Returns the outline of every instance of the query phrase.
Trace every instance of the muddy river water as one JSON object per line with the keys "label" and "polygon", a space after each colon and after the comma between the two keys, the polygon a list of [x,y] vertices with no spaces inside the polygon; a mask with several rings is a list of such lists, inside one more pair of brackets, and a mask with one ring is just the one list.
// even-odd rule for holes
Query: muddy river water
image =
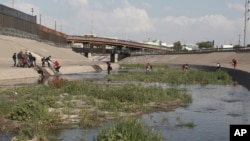
{"label": "muddy river water", "polygon": [[[250,124],[250,92],[244,87],[240,85],[235,86],[227,85],[229,86],[209,85],[204,86],[196,85],[181,85],[180,88],[186,88],[192,97],[193,101],[189,106],[180,108],[170,112],[160,112],[142,115],[140,118],[144,121],[157,132],[161,134],[167,141],[229,141],[229,126],[232,124]],[[89,129],[68,129],[52,133],[63,141],[74,141],[83,140],[84,137],[88,141],[92,141],[95,136],[97,135],[100,128],[93,128]],[[178,122],[188,123],[192,123],[196,126],[192,127],[184,126],[181,127],[177,126]],[[0,140],[6,141],[10,138],[11,134],[0,134]],[[93,77],[100,78],[104,76],[104,74],[94,74],[90,73],[87,77],[90,75]],[[168,87],[167,85],[159,84],[163,87]],[[109,126],[109,123],[105,123],[104,127],[105,126]],[[74,78],[71,75],[70,78]]]}

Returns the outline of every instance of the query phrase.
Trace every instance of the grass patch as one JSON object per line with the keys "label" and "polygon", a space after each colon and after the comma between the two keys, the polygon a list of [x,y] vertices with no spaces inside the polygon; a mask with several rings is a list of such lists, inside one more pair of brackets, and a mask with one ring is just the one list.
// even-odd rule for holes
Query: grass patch
{"label": "grass patch", "polygon": [[112,126],[111,124],[111,127],[102,129],[95,140],[96,141],[134,141],[138,140],[147,141],[163,141],[163,137],[160,135],[159,134],[155,134],[152,129],[146,126],[146,124],[141,121],[137,119],[133,119],[129,118],[130,119],[124,119],[120,121],[114,122]]}
{"label": "grass patch", "polygon": [[195,127],[195,124],[192,122],[183,122],[180,117],[181,116],[177,116],[176,119],[176,126],[179,127],[187,127],[191,128]]}
{"label": "grass patch", "polygon": [[[189,69],[186,73],[182,69],[171,68],[167,66],[155,65],[152,72],[146,74],[144,71],[145,65],[122,65],[123,68],[133,70],[126,73],[108,75],[106,79],[111,81],[94,82],[84,81],[85,80],[71,82],[64,79],[54,79],[50,81],[48,85],[29,87],[23,87],[8,89],[0,89],[0,118],[12,120],[20,122],[19,128],[21,128],[20,133],[20,138],[28,138],[46,136],[50,129],[62,127],[64,125],[70,125],[72,121],[77,121],[78,126],[85,128],[97,126],[99,122],[126,116],[135,115],[156,111],[168,111],[181,106],[185,106],[192,102],[192,99],[185,89],[171,88],[163,88],[158,86],[144,85],[153,82],[176,84],[228,84],[232,82],[231,77],[226,73],[222,71],[211,72],[207,72]],[[147,135],[141,128],[146,127],[136,120],[123,120],[116,124],[110,129],[104,130],[96,140],[109,139],[113,139],[134,140],[136,136],[143,140],[163,140],[160,137],[152,135],[150,130],[146,130]],[[178,126],[184,126],[191,127],[196,126],[192,123],[179,122]],[[77,117],[77,119],[69,119],[73,116]],[[135,132],[126,134],[128,131]],[[136,82],[132,85],[130,81]],[[122,83],[116,83],[117,80]],[[122,81],[130,82],[129,84]],[[132,139],[128,137],[133,136]]]}
{"label": "grass patch", "polygon": [[[176,107],[186,105],[192,101],[191,97],[188,95],[186,90],[173,88],[167,89],[155,86],[145,86],[139,83],[138,85],[124,84],[117,86],[112,86],[89,82],[83,80],[83,81],[68,82],[61,87],[54,87],[54,85],[30,87],[23,87],[12,89],[1,90],[0,93],[1,100],[5,102],[0,102],[2,106],[0,108],[1,118],[7,118],[21,122],[23,129],[22,134],[27,133],[29,137],[34,136],[42,132],[45,132],[52,128],[60,128],[64,123],[69,124],[66,119],[73,115],[80,118],[78,123],[81,127],[85,128],[97,126],[99,122],[120,117],[121,115],[125,116],[132,115],[135,113],[140,113],[163,110],[172,110],[174,107],[168,107],[167,103],[171,103],[174,101],[179,101],[176,105]],[[62,114],[67,118],[61,119]],[[35,130],[35,128],[39,127],[42,130]],[[42,123],[43,126],[38,126]],[[71,121],[75,121],[70,119],[69,119]]]}
{"label": "grass patch", "polygon": [[133,71],[128,71],[127,73],[123,73],[108,75],[107,78],[113,80],[125,81],[129,81],[152,82],[156,82],[174,84],[200,84],[204,85],[209,84],[217,84],[221,85],[230,84],[232,83],[232,79],[230,75],[222,70],[218,71],[210,72],[200,70],[192,69],[187,70],[189,71],[184,71],[180,68],[170,68],[169,66],[163,65],[155,65],[153,68],[152,72],[148,73],[145,73],[145,65],[137,64],[133,64],[129,65],[120,65],[122,66],[119,66],[125,70],[135,70]]}

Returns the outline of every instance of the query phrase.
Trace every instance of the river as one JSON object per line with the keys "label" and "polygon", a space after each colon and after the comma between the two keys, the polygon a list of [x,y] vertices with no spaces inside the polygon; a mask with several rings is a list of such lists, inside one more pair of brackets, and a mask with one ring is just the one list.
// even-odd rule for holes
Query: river
{"label": "river", "polygon": [[[212,85],[202,86],[198,85],[186,86],[183,85],[179,87],[187,88],[190,94],[192,95],[193,101],[188,107],[179,108],[173,111],[169,112],[160,112],[142,115],[141,119],[147,123],[147,125],[152,127],[156,132],[161,134],[165,139],[165,140],[172,141],[229,141],[229,128],[231,124],[250,124],[250,102],[250,92],[244,87],[240,85],[236,86],[224,86]],[[86,138],[87,141],[92,141],[94,137],[98,134],[99,128],[86,129],[88,130],[80,129],[69,129],[57,132],[55,135],[60,138],[64,141],[74,141]],[[186,123],[192,123],[196,126],[192,127],[185,126],[180,128],[176,123],[180,121]]]}
{"label": "river", "polygon": [[[250,92],[244,87],[240,85],[234,86],[208,85],[204,86],[198,85],[182,85],[178,88],[186,88],[188,92],[192,97],[193,101],[190,105],[186,107],[178,108],[176,110],[168,112],[160,112],[142,115],[140,118],[144,121],[158,133],[159,133],[168,141],[229,141],[229,128],[231,124],[250,124]],[[100,128],[92,128],[88,129],[67,129],[51,133],[55,136],[62,139],[62,141],[84,141],[85,139],[88,141],[92,141],[95,136],[97,135]],[[105,74],[101,73],[101,74],[90,73],[90,74],[81,76],[87,78],[102,78]],[[8,141],[13,134],[0,134],[0,141]],[[183,127],[176,126],[178,122],[188,123],[192,123],[196,126],[192,127],[185,126]],[[67,76],[74,80],[74,75],[70,76]],[[106,123],[102,126],[109,126],[109,123]],[[168,87],[168,85],[160,84],[164,87]],[[77,75],[75,79],[80,79]]]}

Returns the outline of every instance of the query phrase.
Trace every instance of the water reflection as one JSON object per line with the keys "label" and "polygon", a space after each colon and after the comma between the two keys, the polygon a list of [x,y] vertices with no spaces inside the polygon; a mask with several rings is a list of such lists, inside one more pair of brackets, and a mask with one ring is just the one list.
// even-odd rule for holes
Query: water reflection
{"label": "water reflection", "polygon": [[107,74],[104,72],[91,72],[89,73],[83,73],[71,74],[67,74],[51,76],[47,77],[49,76],[41,77],[41,76],[33,78],[25,78],[19,79],[1,80],[0,83],[0,88],[6,88],[19,87],[35,85],[43,84],[47,84],[48,80],[50,80],[54,78],[61,78],[66,79],[70,81],[85,79],[89,79],[93,80],[100,79],[104,78]]}
{"label": "water reflection", "polygon": [[65,79],[72,80],[87,79],[99,79],[104,78],[107,74],[104,72],[100,72],[98,73],[94,72],[92,73],[87,73],[73,74],[69,74],[61,75],[60,77]]}
{"label": "water reflection", "polygon": [[[161,112],[149,114],[142,115],[141,119],[154,128],[156,132],[160,133],[164,136],[166,140],[177,141],[212,141],[210,140],[219,141],[229,141],[229,124],[249,124],[250,112],[250,102],[246,102],[250,100],[250,95],[249,91],[245,88],[241,86],[231,87],[233,86],[213,86],[215,85],[201,86],[197,85],[191,86],[185,86],[181,86],[181,88],[187,88],[192,96],[193,98],[193,103],[189,106],[185,108],[179,108],[174,111],[170,112]],[[77,138],[85,136],[87,141],[92,141],[93,139],[98,133],[98,129],[94,128],[94,129],[85,130],[81,129],[65,130],[58,133],[57,136],[63,139],[63,141],[69,141],[76,140]],[[175,124],[180,121],[185,122],[190,122],[195,124],[195,127],[191,128],[187,127],[179,127]]]}
{"label": "water reflection", "polygon": [[[183,108],[179,108],[174,111],[168,112],[161,112],[149,114],[142,115],[141,119],[154,128],[158,132],[162,134],[167,140],[176,141],[212,141],[210,140],[219,141],[229,141],[229,124],[250,124],[249,117],[250,119],[250,103],[247,101],[250,101],[250,92],[246,88],[239,85],[237,86],[225,86],[209,85],[205,86],[195,85],[190,86],[188,85],[182,85],[178,88],[183,88],[187,89],[192,96],[193,100],[192,104],[187,107]],[[68,141],[83,140],[84,137],[88,141],[92,141],[95,136],[97,135],[100,128],[93,128],[88,130],[82,129],[70,129],[59,131],[53,133],[56,137],[60,138],[64,141]],[[104,72],[102,73],[85,73],[81,75],[77,74],[65,75],[59,76],[67,79],[74,80],[91,78],[92,79],[97,79],[105,77],[106,73]],[[180,120],[185,123],[192,123],[196,126],[192,128],[186,127],[178,127],[177,124]],[[154,83],[153,85],[159,85],[163,87],[170,87],[166,84]],[[0,135],[0,140],[8,138],[8,135]]]}
{"label": "water reflection", "polygon": [[[193,103],[189,107],[176,109],[175,111],[166,113],[155,113],[148,115],[143,115],[142,118],[144,120],[162,134],[167,139],[173,141],[201,141],[199,140],[208,141],[214,140],[219,141],[229,141],[229,124],[249,124],[250,112],[250,104],[246,102],[250,100],[250,94],[248,90],[241,86],[232,87],[230,86],[209,86],[204,87],[194,86],[186,86],[192,95],[193,99]],[[182,127],[176,127],[177,118],[179,118],[184,122],[192,122],[196,125],[194,128]],[[229,102],[224,100],[229,99],[236,102]]]}

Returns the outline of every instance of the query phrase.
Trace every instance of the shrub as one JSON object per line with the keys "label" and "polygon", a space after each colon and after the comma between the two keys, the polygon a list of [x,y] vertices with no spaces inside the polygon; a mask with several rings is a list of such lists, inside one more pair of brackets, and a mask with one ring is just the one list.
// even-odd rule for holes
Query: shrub
{"label": "shrub", "polygon": [[48,81],[48,85],[54,88],[61,88],[67,84],[68,82],[68,80],[67,79],[59,78],[55,78],[53,79]]}
{"label": "shrub", "polygon": [[15,106],[10,114],[10,118],[14,120],[23,121],[27,121],[31,120],[36,119],[40,120],[46,113],[45,107],[41,104],[36,101],[32,100],[28,100],[21,103],[20,103]]}
{"label": "shrub", "polygon": [[163,137],[158,134],[155,134],[152,129],[147,127],[144,123],[139,120],[128,118],[130,119],[125,119],[119,122],[115,122],[111,127],[104,129],[101,130],[95,141],[134,141],[138,140],[145,141],[162,141],[163,139]]}

